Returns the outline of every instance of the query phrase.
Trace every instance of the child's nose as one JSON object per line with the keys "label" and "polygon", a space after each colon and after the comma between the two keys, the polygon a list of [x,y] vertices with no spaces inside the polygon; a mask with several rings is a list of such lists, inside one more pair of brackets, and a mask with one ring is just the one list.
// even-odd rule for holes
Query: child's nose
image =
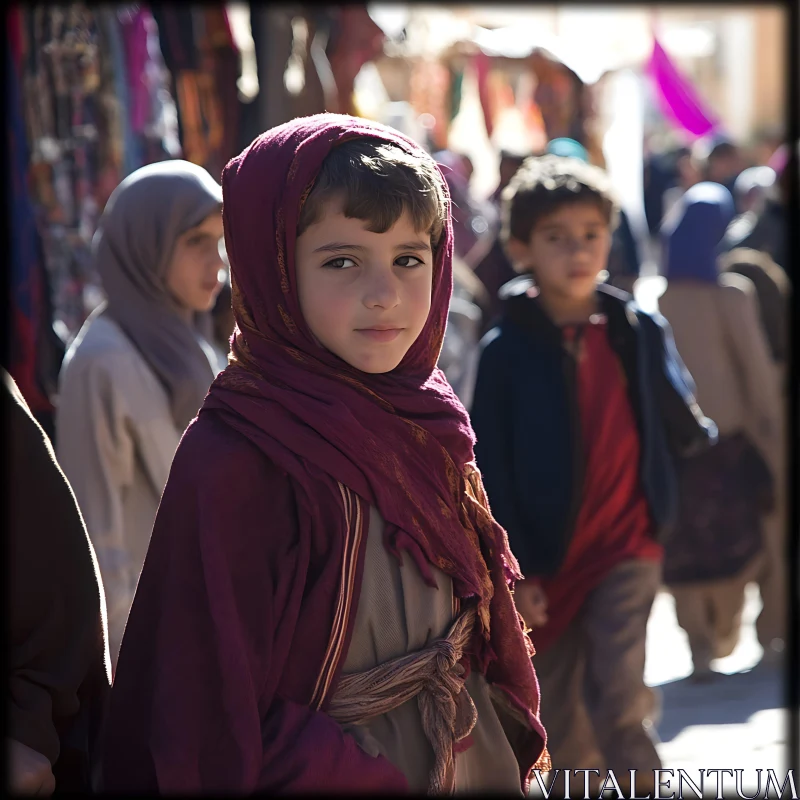
{"label": "child's nose", "polygon": [[365,289],[364,298],[365,305],[370,308],[378,307],[385,308],[391,308],[395,306],[399,303],[398,279],[389,272],[377,270],[367,278],[368,283]]}
{"label": "child's nose", "polygon": [[568,245],[570,253],[574,255],[582,255],[590,252],[590,242],[577,238],[570,240],[569,245]]}

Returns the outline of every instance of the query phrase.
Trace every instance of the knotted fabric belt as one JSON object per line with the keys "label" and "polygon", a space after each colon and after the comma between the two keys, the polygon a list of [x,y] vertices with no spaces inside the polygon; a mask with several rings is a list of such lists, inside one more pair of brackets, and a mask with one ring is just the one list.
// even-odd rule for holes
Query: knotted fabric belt
{"label": "knotted fabric belt", "polygon": [[477,712],[471,698],[464,688],[464,667],[458,663],[471,637],[476,619],[475,608],[470,608],[459,615],[443,638],[435,640],[426,648],[391,660],[365,671],[342,676],[327,712],[341,724],[363,724],[376,717],[389,712],[416,696],[424,732],[434,751],[435,761],[429,780],[428,795],[453,794],[455,781],[453,744],[469,735],[477,722]]}

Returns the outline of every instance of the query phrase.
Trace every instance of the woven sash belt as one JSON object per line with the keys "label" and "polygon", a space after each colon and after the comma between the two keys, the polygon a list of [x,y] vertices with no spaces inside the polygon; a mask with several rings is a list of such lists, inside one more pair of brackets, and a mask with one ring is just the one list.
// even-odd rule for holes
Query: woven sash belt
{"label": "woven sash belt", "polygon": [[477,711],[464,686],[464,668],[458,663],[471,637],[476,619],[475,608],[463,612],[453,623],[444,638],[435,640],[427,648],[391,660],[366,671],[341,676],[327,713],[341,724],[363,724],[376,717],[391,711],[416,696],[424,732],[434,751],[435,759],[429,782],[428,795],[453,794],[455,775],[453,745],[471,732],[477,720]]}

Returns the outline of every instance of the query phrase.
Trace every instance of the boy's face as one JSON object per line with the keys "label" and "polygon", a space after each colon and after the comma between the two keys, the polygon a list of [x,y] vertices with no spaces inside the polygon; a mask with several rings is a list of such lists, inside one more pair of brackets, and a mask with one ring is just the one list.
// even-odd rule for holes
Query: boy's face
{"label": "boy's face", "polygon": [[427,320],[431,305],[433,260],[429,233],[416,231],[406,211],[389,230],[383,233],[370,232],[365,221],[343,216],[341,200],[330,199],[324,206],[319,220],[307,228],[296,240],[296,271],[300,306],[306,322],[319,343],[355,368],[368,373],[386,373],[397,366],[420,334]]}
{"label": "boy's face", "polygon": [[585,300],[594,293],[599,273],[606,268],[611,242],[609,225],[600,207],[595,203],[581,201],[564,205],[537,221],[527,244],[511,238],[507,244],[507,250],[515,265],[532,272],[542,293],[558,296],[564,300]]}

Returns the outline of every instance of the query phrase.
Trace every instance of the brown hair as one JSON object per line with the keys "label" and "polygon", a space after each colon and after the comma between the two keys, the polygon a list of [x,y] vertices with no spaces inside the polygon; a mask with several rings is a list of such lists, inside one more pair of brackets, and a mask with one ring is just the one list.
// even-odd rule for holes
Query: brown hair
{"label": "brown hair", "polygon": [[612,231],[618,223],[619,209],[606,171],[576,158],[551,155],[526,158],[502,194],[501,218],[502,222],[501,239],[505,244],[511,238],[528,243],[536,225],[541,219],[566,205],[582,202],[595,203],[601,210]]}
{"label": "brown hair", "polygon": [[409,154],[397,146],[366,138],[360,138],[347,141],[333,149],[324,161],[310,193],[301,211],[298,227],[298,236],[319,219],[325,202],[337,196],[343,197],[344,216],[368,221],[372,232],[382,233],[390,229],[404,212],[408,212],[417,231],[425,231],[430,234],[432,249],[437,246],[443,233],[447,202],[443,179],[433,159]]}

